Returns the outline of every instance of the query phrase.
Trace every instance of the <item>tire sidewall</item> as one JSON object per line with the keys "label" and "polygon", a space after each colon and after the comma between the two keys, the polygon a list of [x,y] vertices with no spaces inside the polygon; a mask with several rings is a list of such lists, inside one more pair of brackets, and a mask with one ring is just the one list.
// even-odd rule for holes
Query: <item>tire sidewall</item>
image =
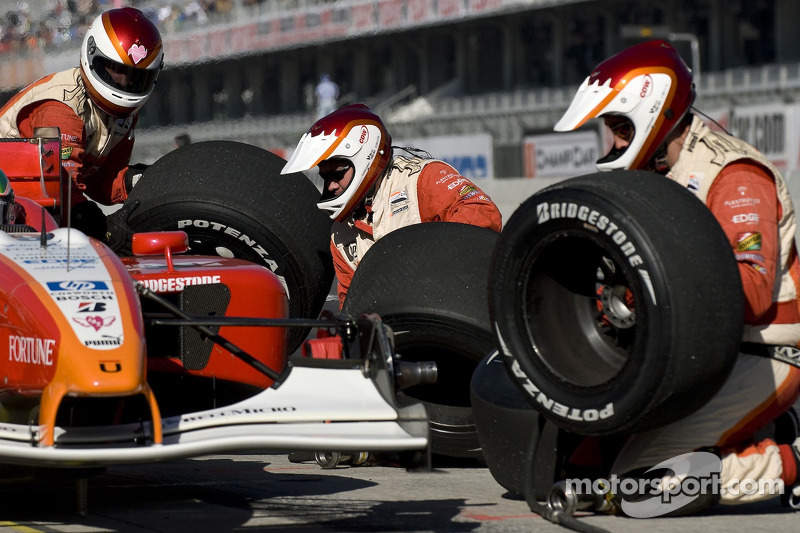
{"label": "tire sidewall", "polygon": [[[662,310],[670,308],[669,295],[663,289],[663,272],[657,258],[653,255],[646,236],[637,225],[615,206],[592,194],[580,192],[572,195],[565,216],[552,216],[553,205],[563,204],[556,193],[542,195],[520,212],[528,220],[527,224],[514,225],[512,231],[503,234],[490,279],[494,279],[498,272],[530,272],[558,239],[568,238],[583,239],[597,246],[626,269],[626,278],[633,281],[634,300],[645,304],[637,306],[637,319],[645,334],[638,335],[631,356],[619,373],[605,384],[588,387],[575,386],[564,380],[554,379],[551,371],[536,353],[537,348],[525,345],[520,336],[506,335],[504,324],[514,324],[528,332],[528,320],[521,315],[530,279],[518,281],[518,291],[513,295],[495,292],[492,296],[493,327],[511,375],[533,403],[567,430],[575,429],[585,432],[587,424],[593,433],[604,434],[626,426],[633,415],[646,407],[665,374],[668,358],[662,356],[669,351],[672,336],[670,318]],[[660,305],[653,305],[654,298]]]}

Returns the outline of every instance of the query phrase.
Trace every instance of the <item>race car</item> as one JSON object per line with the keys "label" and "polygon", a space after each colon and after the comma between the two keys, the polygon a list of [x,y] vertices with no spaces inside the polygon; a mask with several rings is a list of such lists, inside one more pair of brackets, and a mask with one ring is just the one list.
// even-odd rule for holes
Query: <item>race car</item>
{"label": "race car", "polygon": [[[25,207],[25,223],[2,225],[0,238],[0,464],[78,470],[119,464],[149,462],[231,451],[415,451],[425,453],[429,443],[426,411],[417,401],[398,406],[395,383],[409,385],[436,379],[432,365],[396,364],[390,331],[377,316],[300,316],[291,313],[294,289],[287,289],[287,278],[261,265],[223,253],[202,255],[202,243],[185,231],[133,232],[124,258],[103,243],[57,221],[64,213],[65,184],[58,169],[58,130],[39,132],[34,139],[10,139],[0,144],[0,167],[8,176],[9,187],[18,190],[15,202]],[[320,331],[320,338],[296,343],[296,329],[304,336],[312,328]],[[303,355],[291,356],[292,343],[303,346]],[[257,247],[243,239],[249,250]]]}

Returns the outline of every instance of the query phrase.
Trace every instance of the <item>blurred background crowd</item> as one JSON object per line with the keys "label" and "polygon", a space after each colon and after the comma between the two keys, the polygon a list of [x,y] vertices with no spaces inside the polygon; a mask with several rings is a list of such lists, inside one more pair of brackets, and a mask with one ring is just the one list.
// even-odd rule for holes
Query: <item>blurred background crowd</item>
{"label": "blurred background crowd", "polygon": [[223,23],[231,20],[236,16],[243,16],[266,9],[280,9],[281,5],[298,2],[269,0],[136,0],[124,2],[120,0],[0,0],[0,54],[7,51],[22,53],[26,50],[40,48],[46,51],[52,51],[79,43],[87,27],[96,16],[105,10],[126,5],[139,8],[166,34],[187,30],[211,23]]}

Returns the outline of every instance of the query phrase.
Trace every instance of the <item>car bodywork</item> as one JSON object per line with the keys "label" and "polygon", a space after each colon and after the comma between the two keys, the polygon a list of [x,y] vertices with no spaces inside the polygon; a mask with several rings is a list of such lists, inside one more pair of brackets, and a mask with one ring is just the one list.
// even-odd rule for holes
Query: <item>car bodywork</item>
{"label": "car bodywork", "polygon": [[[82,468],[157,461],[231,451],[340,450],[398,451],[426,449],[429,441],[425,408],[418,404],[401,407],[394,401],[397,376],[389,331],[377,317],[329,317],[312,320],[289,318],[286,291],[278,277],[265,267],[232,258],[175,255],[187,251],[187,237],[181,232],[142,233],[134,236],[132,257],[119,258],[104,244],[68,227],[58,227],[63,187],[47,188],[58,172],[58,142],[44,137],[0,145],[0,162],[14,150],[14,164],[6,171],[14,187],[26,190],[33,198],[17,195],[27,212],[27,224],[0,233],[0,463],[39,467]],[[339,348],[348,357],[330,360],[286,356],[286,329],[296,327],[315,327],[340,339]],[[20,158],[34,158],[36,163],[21,164]]]}

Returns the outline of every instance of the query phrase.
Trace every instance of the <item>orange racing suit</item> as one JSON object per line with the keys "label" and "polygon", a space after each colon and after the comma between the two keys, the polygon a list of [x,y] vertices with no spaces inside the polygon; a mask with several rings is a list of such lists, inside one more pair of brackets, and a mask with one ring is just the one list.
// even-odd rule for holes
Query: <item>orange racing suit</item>
{"label": "orange racing suit", "polygon": [[134,133],[137,117],[117,118],[108,115],[93,104],[86,91],[79,67],[46,76],[24,88],[7,102],[0,110],[0,138],[20,138],[33,137],[33,129],[39,127],[60,127],[62,168],[72,179],[72,206],[85,200],[84,193],[94,200],[106,205],[124,202],[127,197],[125,178],[134,143]]}
{"label": "orange racing suit", "polygon": [[363,208],[358,208],[342,222],[334,223],[332,227],[331,250],[338,282],[338,295],[341,308],[357,265],[369,248],[378,240],[392,231],[413,224],[425,222],[453,222],[470,224],[488,228],[500,232],[502,224],[502,217],[497,207],[489,197],[469,180],[460,175],[453,167],[443,161],[413,157],[395,156],[387,172],[378,181],[365,201]]}
{"label": "orange racing suit", "polygon": [[794,349],[800,345],[800,265],[795,244],[795,215],[791,197],[779,172],[754,148],[730,136],[712,131],[695,116],[678,160],[667,175],[696,194],[712,211],[727,235],[737,261],[745,295],[744,345],[730,376],[719,392],[702,408],[681,420],[631,437],[618,455],[611,472],[620,476],[639,468],[649,468],[665,460],[709,446],[718,450],[722,460],[720,502],[726,505],[771,498],[774,494],[736,490],[743,480],[781,480],[787,488],[798,482],[797,462],[790,443],[777,443],[769,436],[753,436],[795,403],[800,395],[800,368],[762,355],[768,346],[782,346]]}

